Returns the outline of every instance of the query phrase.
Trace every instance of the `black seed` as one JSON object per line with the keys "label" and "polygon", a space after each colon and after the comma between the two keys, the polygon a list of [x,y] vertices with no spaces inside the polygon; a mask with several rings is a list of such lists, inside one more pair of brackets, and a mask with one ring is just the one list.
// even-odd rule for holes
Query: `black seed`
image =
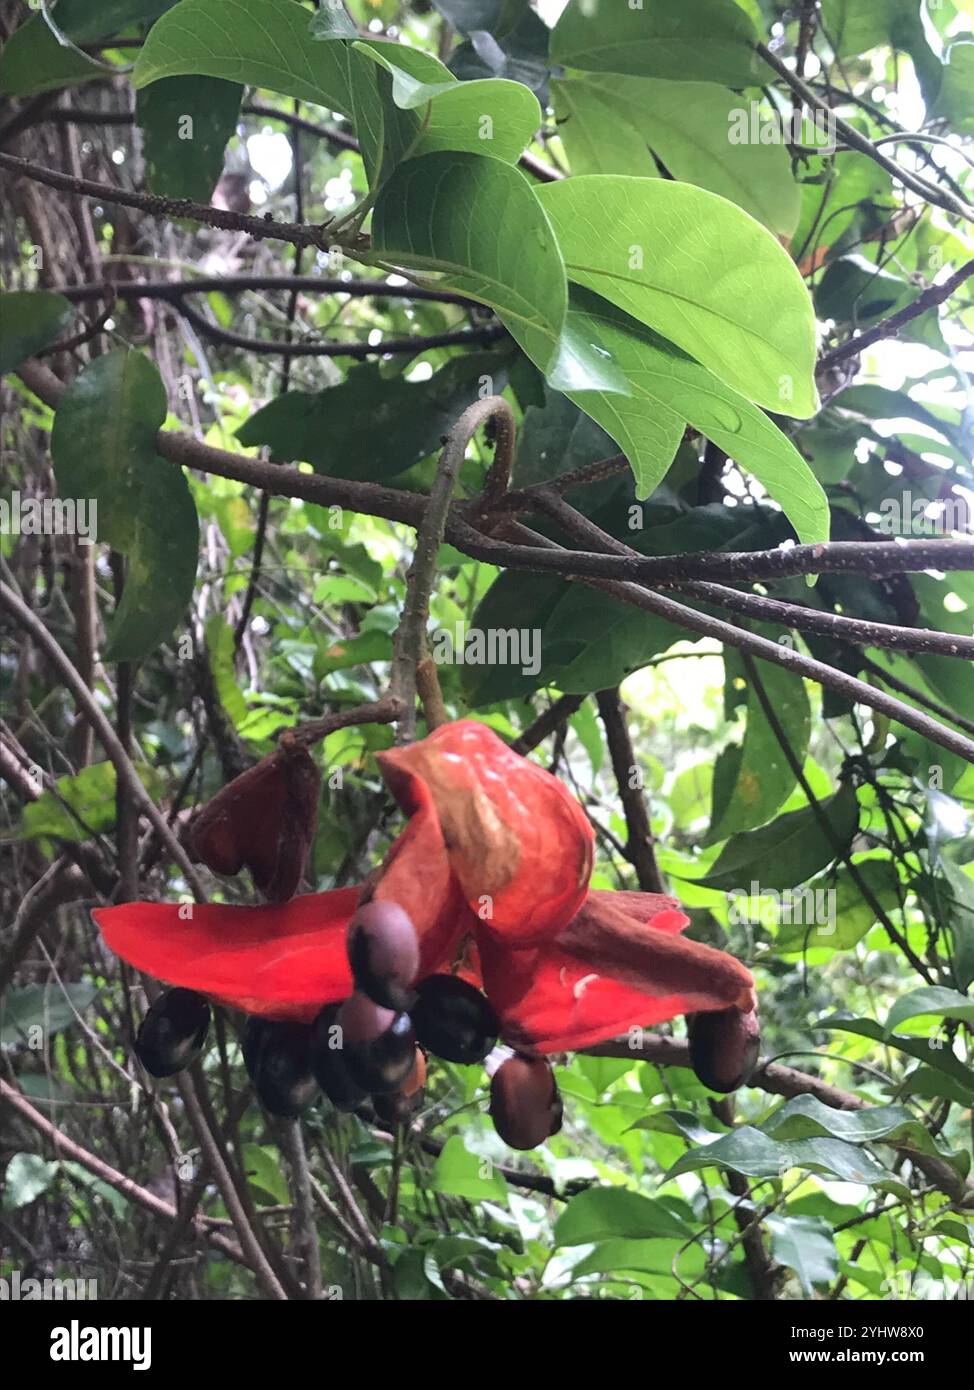
{"label": "black seed", "polygon": [[345,1040],[344,1053],[348,1071],[354,1082],[373,1095],[398,1091],[411,1072],[415,1061],[416,1037],[410,1017],[404,1013],[398,1013],[384,1031],[374,1038],[361,1041]]}
{"label": "black seed", "polygon": [[316,1080],[327,1097],[336,1108],[343,1111],[356,1111],[367,1098],[367,1092],[353,1081],[346,1064],[341,1030],[337,1022],[340,1004],[332,1004],[323,1009],[312,1026],[311,1051],[311,1064]]}
{"label": "black seed", "polygon": [[414,998],[411,985],[419,967],[419,949],[415,928],[409,915],[394,902],[374,901],[358,908],[349,925],[348,936],[348,957],[357,989],[378,1005],[397,1011],[409,1010]]}
{"label": "black seed", "polygon": [[210,1022],[210,1008],[205,998],[192,990],[181,988],[174,988],[160,995],[151,1006],[141,1024],[134,1045],[135,1052],[146,1071],[158,1078],[174,1075],[189,1066],[201,1052]]}
{"label": "black seed", "polygon": [[295,1119],[314,1101],[319,1089],[310,1066],[310,1051],[311,1027],[301,1023],[264,1021],[254,1066],[254,1084],[259,1102],[270,1114]]}
{"label": "black seed", "polygon": [[415,1092],[407,1097],[401,1090],[386,1094],[380,1094],[373,1097],[372,1102],[376,1117],[387,1124],[394,1125],[406,1123],[416,1109],[421,1092]]}
{"label": "black seed", "polygon": [[481,1062],[496,1044],[499,1031],[499,1023],[495,1012],[484,994],[463,979],[449,975],[432,975],[421,981],[417,987],[417,998],[411,1013],[418,1041],[424,1049],[445,1060],[458,1063],[473,1064]]}

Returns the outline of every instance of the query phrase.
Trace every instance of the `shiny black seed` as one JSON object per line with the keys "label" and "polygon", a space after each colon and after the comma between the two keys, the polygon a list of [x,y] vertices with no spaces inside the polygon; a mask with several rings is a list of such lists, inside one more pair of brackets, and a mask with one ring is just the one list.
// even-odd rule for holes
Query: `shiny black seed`
{"label": "shiny black seed", "polygon": [[201,1052],[210,1022],[210,1008],[204,997],[186,988],[174,988],[160,995],[151,1006],[141,1024],[134,1045],[135,1052],[146,1071],[158,1078],[174,1075],[189,1066]]}
{"label": "shiny black seed", "polygon": [[415,928],[409,915],[395,903],[375,901],[359,907],[349,925],[347,949],[350,965],[357,989],[378,1005],[397,1011],[409,1010],[414,998],[411,984],[419,967],[419,948]]}
{"label": "shiny black seed", "polygon": [[398,1091],[411,1073],[415,1060],[416,1037],[410,1017],[403,1012],[395,1015],[387,1028],[376,1037],[355,1042],[346,1037],[344,1051],[347,1069],[354,1082],[373,1095]]}
{"label": "shiny black seed", "polygon": [[342,1030],[337,1022],[340,1004],[332,1004],[323,1009],[312,1026],[311,1051],[311,1064],[314,1075],[323,1092],[337,1109],[344,1111],[355,1111],[363,1104],[368,1093],[352,1079],[345,1061]]}
{"label": "shiny black seed", "polygon": [[447,1061],[466,1064],[480,1063],[496,1044],[499,1031],[499,1023],[495,1012],[484,994],[463,979],[449,975],[432,975],[418,983],[416,999],[411,1014],[419,1043],[425,1050]]}
{"label": "shiny black seed", "polygon": [[302,1023],[264,1021],[254,1063],[253,1078],[258,1100],[269,1113],[283,1117],[294,1118],[301,1114],[316,1098],[319,1088],[311,1069],[310,1056],[311,1027]]}

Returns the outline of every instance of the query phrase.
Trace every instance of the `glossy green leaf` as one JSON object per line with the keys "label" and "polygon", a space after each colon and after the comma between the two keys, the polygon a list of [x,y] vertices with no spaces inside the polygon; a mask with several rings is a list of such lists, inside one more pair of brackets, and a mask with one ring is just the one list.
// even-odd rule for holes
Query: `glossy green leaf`
{"label": "glossy green leaf", "polygon": [[611,93],[583,78],[562,78],[552,81],[551,90],[559,132],[573,175],[633,173],[645,177],[656,177],[658,172],[644,136],[636,124],[637,114],[624,102],[613,101]]}
{"label": "glossy green leaf", "polygon": [[741,209],[705,189],[665,180],[600,175],[573,178],[539,187],[535,194],[551,219],[570,279],[591,289],[677,345],[750,400],[778,412],[805,418],[819,408],[814,379],[815,325],[811,301],[795,265],[774,237]]}
{"label": "glossy green leaf", "polygon": [[889,1035],[879,1023],[872,1019],[834,1017],[815,1021],[816,1029],[844,1031],[882,1043],[914,1058],[949,1077],[969,1095],[974,1097],[974,1071],[963,1063],[940,1037],[910,1037],[898,1034]]}
{"label": "glossy green leaf", "polygon": [[832,1231],[827,1221],[813,1217],[771,1215],[764,1223],[771,1236],[771,1255],[775,1261],[794,1270],[807,1297],[814,1297],[815,1289],[830,1284],[836,1277],[839,1267],[839,1258]]}
{"label": "glossy green leaf", "polygon": [[97,538],[127,556],[129,562],[123,598],[109,628],[106,655],[109,660],[139,660],[168,638],[183,614],[193,590],[198,553],[198,521],[183,471],[160,459],[155,450],[156,433],[166,417],[165,389],[154,365],[138,351],[117,350],[97,358],[73,380],[57,408],[51,439],[52,456],[60,495],[97,501]]}
{"label": "glossy green leaf", "polygon": [[39,290],[4,292],[0,293],[0,375],[14,370],[27,358],[56,341],[75,316],[74,306],[62,295],[52,291]]}
{"label": "glossy green leaf", "polygon": [[583,70],[713,82],[739,87],[759,84],[766,80],[767,68],[753,50],[754,30],[750,20],[737,6],[717,0],[644,0],[639,9],[607,0],[571,0],[552,33],[550,51],[552,61]]}

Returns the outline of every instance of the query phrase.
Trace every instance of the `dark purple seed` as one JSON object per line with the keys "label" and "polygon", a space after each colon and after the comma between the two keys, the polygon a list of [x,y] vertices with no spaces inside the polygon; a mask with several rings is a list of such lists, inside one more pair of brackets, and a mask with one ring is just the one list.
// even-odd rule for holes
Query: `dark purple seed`
{"label": "dark purple seed", "polygon": [[258,1046],[253,1076],[256,1093],[260,1103],[270,1114],[295,1119],[313,1102],[320,1089],[311,1069],[310,1055],[311,1027],[305,1024],[294,1022],[265,1022]]}
{"label": "dark purple seed", "polygon": [[750,1078],[758,1062],[761,1042],[758,1020],[755,1012],[743,1013],[735,1008],[686,1015],[690,1064],[699,1080],[710,1089],[723,1093],[733,1092]]}

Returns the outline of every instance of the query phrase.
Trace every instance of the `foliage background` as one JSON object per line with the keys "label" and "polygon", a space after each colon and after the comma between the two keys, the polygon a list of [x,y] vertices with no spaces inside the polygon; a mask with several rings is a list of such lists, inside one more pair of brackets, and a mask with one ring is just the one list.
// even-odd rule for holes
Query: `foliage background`
{"label": "foliage background", "polygon": [[[423,1299],[951,1297],[970,1287],[974,905],[971,761],[869,706],[869,688],[887,690],[962,737],[974,731],[971,665],[938,646],[910,653],[865,627],[824,635],[753,610],[737,623],[868,683],[855,699],[565,578],[497,568],[448,544],[441,552],[433,622],[541,629],[542,671],[527,679],[510,667],[440,667],[445,703],[515,741],[551,711],[534,755],[572,785],[598,830],[597,887],[651,887],[660,873],[692,912],[692,933],[746,960],[758,982],[768,1065],[733,1099],[717,1099],[687,1069],[679,1019],[649,1056],[566,1056],[556,1070],[567,1108],[564,1130],[530,1157],[507,1152],[486,1118],[483,1071],[439,1064],[408,1134],[315,1109],[302,1126],[316,1205],[309,1223],[296,1138],[250,1104],[232,1016],[204,1058],[209,1129],[221,1136],[245,1218],[290,1294]],[[414,540],[376,491],[321,504],[155,457],[153,431],[163,422],[231,455],[256,449],[313,477],[392,487],[415,502],[430,488],[440,438],[487,381],[513,403],[520,423],[514,487],[546,482],[627,448],[550,383],[494,299],[471,305],[469,278],[422,294],[374,264],[353,220],[337,261],[324,238],[254,234],[247,215],[310,228],[348,211],[416,133],[386,100],[384,155],[358,149],[363,128],[263,69],[213,75],[204,65],[135,91],[127,66],[166,4],[60,2],[51,15],[76,48],[63,47],[26,4],[0,6],[1,149],[31,165],[3,164],[1,346],[5,371],[39,350],[60,380],[89,382],[54,413],[30,366],[3,379],[3,496],[99,496],[101,547],[67,537],[0,536],[3,576],[70,657],[118,730],[154,799],[182,819],[297,722],[382,694]],[[744,208],[794,260],[818,318],[820,408],[808,418],[774,417],[807,466],[776,441],[760,482],[727,445],[713,401],[668,381],[652,416],[678,424],[635,481],[618,463],[562,490],[581,513],[646,556],[770,550],[828,496],[833,542],[877,543],[889,504],[941,544],[937,505],[970,499],[970,216],[974,65],[969,2],[682,3],[672,46],[632,44],[620,10],[592,37],[513,0],[449,0],[434,7],[351,0],[353,24],[440,57],[463,82],[491,77],[520,84],[503,113],[516,123],[529,89],[545,111],[538,133],[528,121],[525,189],[601,175],[681,180]],[[187,887],[138,817],[59,676],[23,629],[4,623],[2,730],[2,1266],[42,1277],[97,1278],[102,1297],[256,1298],[267,1289],[219,1240],[236,1234],[177,1092],[139,1072],[128,1044],[144,999],[139,982],[102,948],[84,906],[97,898],[175,898]],[[960,563],[907,573],[868,562],[807,587],[802,571],[742,589],[851,619],[970,637],[973,555],[959,530]],[[401,828],[371,757],[393,734],[368,725],[331,734],[320,750],[326,781],[311,881],[319,890],[360,880]],[[727,140],[733,103],[787,113],[796,93],[768,66],[747,86],[720,36],[747,23],[866,143],[834,154]],[[834,935],[742,913],[732,894],[751,885],[836,891]],[[53,186],[42,171],[221,208],[225,218],[170,216]],[[514,283],[522,227],[497,193],[475,204],[474,235]],[[582,205],[594,245],[628,206],[606,191]],[[459,490],[478,494],[493,453],[482,439],[470,448]],[[463,97],[424,120],[462,152]],[[606,727],[632,742],[620,766],[641,770],[637,797],[607,751]],[[228,902],[253,900],[244,878],[208,885]],[[708,365],[720,345],[707,334],[686,349]],[[174,112],[196,119],[193,141],[173,139]],[[549,535],[564,535],[541,511],[523,518]],[[730,614],[685,592],[691,613]],[[59,1150],[38,1116],[82,1151]],[[404,200],[385,198],[386,237]],[[761,261],[743,299],[761,297]],[[735,394],[742,418],[768,417]]]}

